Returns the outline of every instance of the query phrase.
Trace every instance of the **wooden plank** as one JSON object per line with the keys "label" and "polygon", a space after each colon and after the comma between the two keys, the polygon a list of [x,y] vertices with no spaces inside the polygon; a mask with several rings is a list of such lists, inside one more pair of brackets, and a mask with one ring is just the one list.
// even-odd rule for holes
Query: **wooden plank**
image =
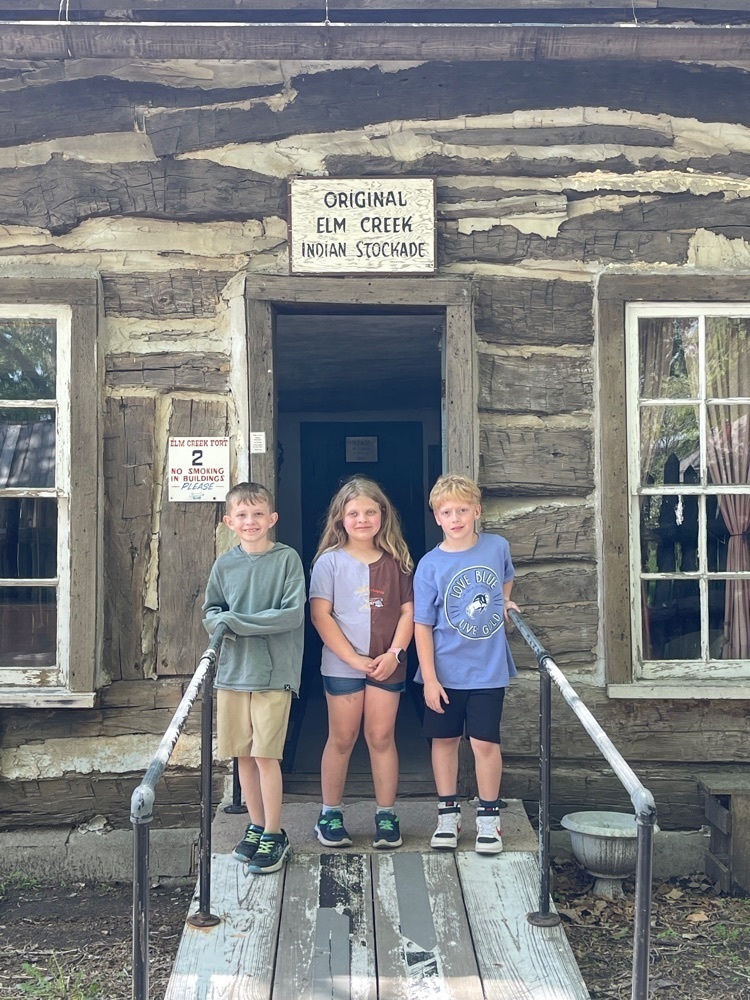
{"label": "wooden plank", "polygon": [[[199,502],[170,502],[164,492],[162,499],[159,536],[158,612],[156,669],[159,674],[192,674],[200,654],[206,647],[206,634],[202,624],[202,606],[207,579],[215,557],[215,530],[223,513],[222,504]],[[228,433],[227,402],[174,399],[168,436],[222,436]],[[167,482],[166,470],[162,482]]]}
{"label": "wooden plank", "polygon": [[420,1000],[426,996],[438,996],[447,1000],[483,1000],[482,987],[474,954],[469,944],[470,936],[456,871],[455,857],[433,853],[399,852],[372,856],[379,995],[392,1000]]}
{"label": "wooden plank", "polygon": [[106,556],[104,563],[104,622],[103,659],[104,668],[112,679],[138,679],[144,676],[143,650],[144,594],[152,531],[154,474],[155,425],[155,400],[151,398],[127,397],[106,397],[105,402],[104,427],[104,536]]}
{"label": "wooden plank", "polygon": [[372,908],[372,893],[369,860],[367,855],[329,853],[321,855],[295,855],[288,866],[272,996],[273,1000],[315,1000],[320,997],[350,997],[354,1000],[376,1000],[377,993]]}
{"label": "wooden plank", "polygon": [[[170,0],[170,10],[242,10],[266,21],[270,12],[300,12],[306,21],[323,19],[328,12],[324,0],[225,0]],[[439,18],[444,21],[445,15],[456,12],[455,0],[388,0],[336,0],[328,6],[337,12],[390,11],[407,14],[412,22]],[[620,10],[622,0],[465,0],[460,9],[461,16],[470,19],[471,12],[488,11],[498,13],[508,6],[511,10],[529,8],[556,9],[561,8],[588,12],[591,8]],[[634,0],[634,10],[651,9],[657,6],[700,6],[712,9],[750,10],[750,0],[695,0],[683,3],[679,0]],[[58,10],[52,0],[1,0],[0,11]],[[76,11],[98,11],[121,10],[122,0],[76,0]],[[147,18],[150,11],[158,14],[163,9],[160,0],[138,0],[137,5],[140,18]]]}
{"label": "wooden plank", "polygon": [[477,472],[477,435],[475,411],[475,374],[476,360],[474,345],[471,309],[469,304],[459,306],[447,306],[446,313],[445,350],[444,367],[445,388],[443,404],[444,436],[443,446],[446,472],[459,473],[475,479]]}
{"label": "wooden plank", "polygon": [[491,497],[484,498],[482,519],[485,529],[505,535],[510,544],[515,567],[528,562],[566,560],[593,560],[595,556],[594,510],[590,505],[580,502],[527,508],[514,506],[508,507],[508,502]]}
{"label": "wooden plank", "polygon": [[545,345],[554,346],[569,344],[590,345],[593,341],[593,290],[590,282],[508,277],[479,277],[475,317],[478,336],[484,341],[492,343]]}
{"label": "wooden plank", "polygon": [[731,852],[730,856],[733,891],[738,894],[750,893],[750,794],[738,792],[732,794],[731,803],[732,821]]}
{"label": "wooden plank", "polygon": [[538,872],[535,856],[522,853],[506,853],[489,859],[468,852],[460,852],[456,859],[486,1000],[588,1000],[589,996],[562,926],[547,928],[534,927],[527,922],[527,914],[538,909]]}
{"label": "wooden plank", "polygon": [[109,355],[106,360],[106,384],[117,388],[132,387],[224,393],[229,391],[230,358],[226,355],[217,353],[205,353],[197,354],[174,352],[148,354],[129,354]]}
{"label": "wooden plank", "polygon": [[252,481],[263,484],[275,498],[277,486],[277,433],[276,372],[274,354],[274,320],[271,306],[267,301],[248,299],[247,305],[248,394],[249,434],[261,433],[265,434],[265,452],[250,451],[250,473]]}
{"label": "wooden plank", "polygon": [[[198,929],[186,923],[164,1000],[268,1000],[270,994],[285,871],[261,877],[248,875],[244,866],[229,855],[214,855],[212,860],[211,883],[211,911],[222,919],[217,926]],[[198,901],[195,897],[190,910],[191,914],[198,911]]]}
{"label": "wooden plank", "polygon": [[485,417],[480,419],[480,483],[488,493],[521,496],[587,495],[594,489],[593,466],[593,444],[591,430],[580,427],[571,428],[498,426]]}
{"label": "wooden plank", "polygon": [[471,280],[436,277],[432,278],[390,278],[378,277],[377,282],[371,278],[325,278],[266,276],[248,275],[248,298],[284,303],[327,304],[354,304],[408,306],[434,306],[465,305],[471,301]]}
{"label": "wooden plank", "polygon": [[118,315],[141,318],[184,317],[213,317],[216,313],[221,291],[232,275],[231,273],[214,273],[197,270],[148,273],[106,274],[102,275],[105,311],[107,315]]}
{"label": "wooden plank", "polygon": [[217,51],[226,59],[349,60],[445,60],[460,61],[515,60],[526,61],[587,59],[676,61],[721,60],[743,60],[750,49],[750,27],[734,26],[730,32],[722,26],[664,26],[640,25],[636,32],[630,25],[567,25],[362,24],[230,24],[226,25],[165,23],[139,24],[62,23],[49,25],[28,22],[6,25],[0,36],[0,58],[22,60],[102,58],[143,59],[214,58]]}
{"label": "wooden plank", "polygon": [[523,354],[490,354],[478,351],[479,408],[490,412],[553,414],[593,409],[593,372],[590,358],[559,352]]}

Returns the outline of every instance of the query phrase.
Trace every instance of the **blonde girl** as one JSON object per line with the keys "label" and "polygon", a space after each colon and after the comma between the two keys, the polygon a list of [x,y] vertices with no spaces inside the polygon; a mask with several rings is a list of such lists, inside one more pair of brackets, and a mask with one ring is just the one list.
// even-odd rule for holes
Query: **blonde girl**
{"label": "blonde girl", "polygon": [[377,482],[358,476],[347,481],[332,498],[312,571],[309,595],[312,622],[323,642],[321,670],[327,699],[329,732],[321,763],[322,807],[315,829],[319,841],[327,847],[347,847],[353,843],[344,825],[342,800],[351,754],[364,719],[364,734],[368,746],[377,806],[373,847],[383,849],[401,846],[400,824],[394,810],[399,768],[395,737],[395,720],[406,677],[406,650],[413,636],[413,563],[404,540],[397,513]]}

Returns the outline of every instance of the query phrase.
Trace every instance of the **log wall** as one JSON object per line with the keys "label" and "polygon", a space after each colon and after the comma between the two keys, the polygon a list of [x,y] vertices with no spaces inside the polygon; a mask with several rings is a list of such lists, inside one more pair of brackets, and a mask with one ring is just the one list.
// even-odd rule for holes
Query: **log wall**
{"label": "log wall", "polygon": [[[167,435],[243,433],[242,372],[236,364],[244,276],[287,273],[287,179],[297,174],[436,176],[439,274],[473,278],[478,385],[477,418],[486,526],[509,537],[518,573],[516,592],[535,630],[579,681],[594,710],[635,768],[657,791],[662,826],[698,825],[701,818],[694,776],[707,765],[738,767],[748,764],[747,702],[613,702],[603,692],[598,549],[597,421],[606,407],[595,379],[597,281],[603,273],[750,274],[750,71],[745,67],[591,60],[569,62],[366,64],[73,59],[0,63],[0,270],[41,276],[74,266],[96,268],[103,286],[105,577],[101,702],[96,710],[0,710],[2,824],[74,823],[99,812],[126,823],[129,794],[176,705],[202,640],[199,608],[203,585],[216,549],[217,511],[213,505],[166,504],[163,496]],[[564,720],[555,734],[557,798],[566,805],[619,803],[622,796],[580,729]],[[536,690],[527,672],[509,700],[504,736],[512,793],[533,797],[536,771]],[[191,819],[196,787],[193,727],[157,819],[168,824]],[[533,667],[526,649],[515,647],[522,667]]]}

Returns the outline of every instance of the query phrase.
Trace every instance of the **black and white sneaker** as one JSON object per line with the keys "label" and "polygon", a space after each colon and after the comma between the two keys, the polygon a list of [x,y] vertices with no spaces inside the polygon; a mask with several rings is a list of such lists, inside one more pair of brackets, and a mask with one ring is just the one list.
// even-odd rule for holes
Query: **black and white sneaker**
{"label": "black and white sneaker", "polygon": [[502,852],[503,846],[498,810],[477,810],[476,827],[477,833],[475,843],[475,852],[481,854],[497,854]]}
{"label": "black and white sneaker", "polygon": [[461,830],[461,817],[460,804],[456,803],[441,805],[438,810],[438,825],[431,839],[430,846],[436,850],[456,850]]}

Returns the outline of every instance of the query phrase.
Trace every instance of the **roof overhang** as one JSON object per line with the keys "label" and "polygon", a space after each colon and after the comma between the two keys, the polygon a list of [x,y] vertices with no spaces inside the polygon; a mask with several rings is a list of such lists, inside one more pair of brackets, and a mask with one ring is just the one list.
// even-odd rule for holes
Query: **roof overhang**
{"label": "roof overhang", "polygon": [[610,24],[513,24],[261,23],[176,23],[68,22],[56,21],[0,21],[0,58],[7,60],[77,59],[84,58],[378,61],[529,61],[589,59],[693,61],[750,61],[750,26]]}

